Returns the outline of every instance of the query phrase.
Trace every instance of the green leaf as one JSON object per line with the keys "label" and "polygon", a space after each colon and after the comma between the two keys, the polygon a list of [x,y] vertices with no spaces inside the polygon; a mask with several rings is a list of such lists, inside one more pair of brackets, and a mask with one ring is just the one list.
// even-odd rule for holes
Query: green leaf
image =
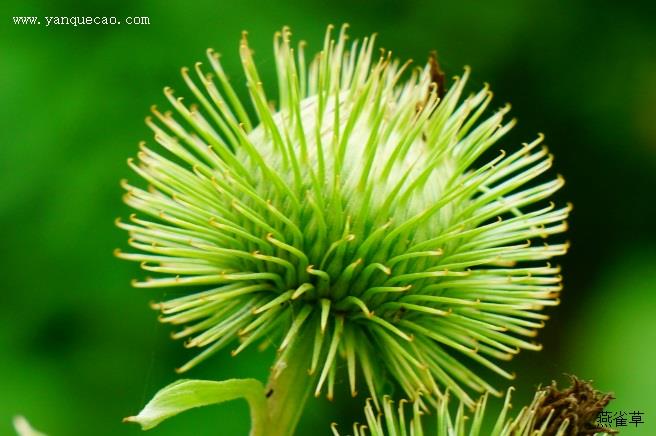
{"label": "green leaf", "polygon": [[144,431],[155,427],[163,421],[182,412],[193,408],[215,404],[240,398],[246,399],[249,405],[251,414],[251,436],[262,435],[268,420],[266,400],[263,385],[256,379],[231,379],[223,381],[191,380],[179,380],[158,391],[151,400],[138,415],[125,418],[123,422],[134,422],[140,424]]}

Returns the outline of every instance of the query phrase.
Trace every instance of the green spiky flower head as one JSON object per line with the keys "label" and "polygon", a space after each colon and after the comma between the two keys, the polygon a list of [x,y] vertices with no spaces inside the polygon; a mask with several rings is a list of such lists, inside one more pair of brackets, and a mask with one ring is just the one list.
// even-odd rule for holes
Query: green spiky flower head
{"label": "green spiky flower head", "polygon": [[317,395],[325,389],[331,397],[338,369],[344,368],[354,395],[361,377],[374,399],[379,398],[382,384],[392,380],[412,399],[421,391],[439,397],[446,387],[471,406],[470,391],[500,393],[479,375],[481,366],[508,378],[513,376],[497,364],[524,349],[540,349],[531,339],[547,318],[540,310],[558,303],[561,276],[547,260],[566,251],[566,244],[546,244],[547,236],[565,231],[569,207],[557,208],[547,200],[564,184],[560,177],[535,180],[551,167],[552,161],[541,138],[508,151],[493,150],[514,122],[503,122],[508,106],[484,118],[493,94],[487,88],[463,98],[468,69],[445,90],[434,59],[421,69],[374,50],[374,37],[348,43],[345,26],[334,40],[329,29],[322,50],[307,64],[302,41],[295,51],[286,28],[273,39],[279,94],[273,98],[266,92],[244,35],[240,49],[249,103],[232,87],[216,53],[208,51],[208,67],[197,63],[193,72],[183,67],[182,74],[192,96],[190,105],[167,87],[164,93],[177,113],[154,111],[148,120],[158,147],[142,145],[137,159],[128,162],[149,187],[124,183],[127,204],[138,212],[120,226],[129,232],[132,252],[118,252],[119,257],[142,262],[142,268],[157,275],[134,283],[140,288],[182,287],[181,296],[156,304],[163,322],[180,326],[173,338],[186,338],[185,345],[202,351],[179,370],[185,371],[228,345],[234,355],[253,343],[274,344],[279,350],[273,376],[286,368],[299,342],[311,344],[303,353]]}
{"label": "green spiky flower head", "polygon": [[[479,436],[483,435],[504,436],[568,436],[587,435],[608,436],[618,431],[596,424],[600,413],[614,397],[595,390],[590,383],[571,376],[572,386],[566,389],[559,390],[555,381],[549,386],[538,389],[529,405],[521,408],[515,416],[511,416],[511,396],[513,389],[508,389],[505,400],[500,412],[491,420],[485,416],[490,414],[486,411],[488,394],[484,394],[476,404],[470,419],[466,415],[462,401],[454,417],[449,411],[448,395],[439,400],[433,417],[426,413],[420,397],[408,407],[402,399],[395,408],[394,402],[388,397],[384,397],[381,411],[376,411],[369,400],[365,408],[365,423],[355,423],[352,428],[354,436],[458,435]],[[431,419],[437,424],[434,433],[428,430],[428,423]],[[337,425],[332,425],[333,436],[340,436]],[[408,415],[406,409],[411,409],[412,413]]]}

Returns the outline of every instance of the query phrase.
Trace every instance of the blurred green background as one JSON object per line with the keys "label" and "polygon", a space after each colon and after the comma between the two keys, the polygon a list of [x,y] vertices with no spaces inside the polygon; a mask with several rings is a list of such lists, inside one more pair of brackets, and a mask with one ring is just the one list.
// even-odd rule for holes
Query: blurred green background
{"label": "blurred green background", "polygon": [[[539,338],[546,344],[543,353],[523,352],[510,366],[518,373],[516,406],[525,402],[536,386],[571,372],[595,381],[599,389],[615,391],[617,399],[608,410],[644,411],[645,424],[625,434],[656,434],[656,219],[656,10],[653,2],[618,2],[547,0],[506,0],[486,2],[318,0],[290,1],[122,1],[87,6],[71,1],[8,1],[0,5],[0,228],[2,232],[0,259],[0,434],[11,434],[11,416],[25,414],[36,427],[53,435],[109,435],[141,433],[136,426],[121,424],[121,418],[136,412],[159,388],[176,379],[173,369],[189,357],[180,345],[168,339],[169,327],[158,325],[147,303],[161,296],[153,291],[129,288],[137,267],[112,257],[112,249],[125,246],[125,234],[113,226],[114,217],[127,215],[118,181],[131,176],[124,159],[135,154],[138,141],[151,138],[142,121],[152,102],[164,107],[163,85],[182,89],[178,68],[202,59],[208,45],[223,53],[226,70],[239,82],[238,42],[241,30],[247,29],[266,83],[273,83],[272,33],[285,24],[309,43],[308,53],[319,49],[327,23],[350,22],[353,38],[379,32],[379,43],[399,56],[423,61],[430,50],[437,49],[448,76],[459,74],[466,63],[474,68],[470,91],[490,82],[499,107],[510,100],[519,124],[505,141],[517,144],[543,132],[556,159],[555,167],[568,181],[558,200],[576,205],[570,223],[571,252],[561,260],[566,280],[562,303]],[[236,402],[183,414],[152,431],[153,435],[194,434],[246,435],[248,424],[246,403]],[[265,377],[272,356],[251,351],[236,360],[223,353],[190,373],[193,378]],[[11,16],[150,16],[150,26],[14,26]],[[299,434],[328,434],[327,422],[338,421],[343,426],[360,413],[358,403],[318,400],[304,418]]]}

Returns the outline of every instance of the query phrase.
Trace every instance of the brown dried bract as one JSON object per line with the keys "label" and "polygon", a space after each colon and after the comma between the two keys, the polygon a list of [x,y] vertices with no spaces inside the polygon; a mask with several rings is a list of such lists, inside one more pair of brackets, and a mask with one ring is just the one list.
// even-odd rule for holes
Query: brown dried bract
{"label": "brown dried bract", "polygon": [[445,86],[445,75],[440,66],[438,59],[437,51],[433,50],[429,55],[429,59],[428,60],[430,68],[431,82],[435,84],[437,88],[437,93],[439,98],[442,99],[446,93]]}
{"label": "brown dried bract", "polygon": [[427,91],[425,99],[421,102],[418,102],[416,106],[416,114],[420,113],[427,105],[429,101],[431,93],[435,88],[438,98],[441,100],[446,93],[445,86],[445,75],[438,62],[437,51],[434,50],[429,53],[428,63],[431,81]]}
{"label": "brown dried bract", "polygon": [[[424,101],[416,104],[416,113],[419,114],[427,105],[434,87],[435,87],[437,95],[440,100],[446,95],[445,84],[445,75],[440,66],[438,60],[437,51],[434,50],[430,52],[428,60],[430,71],[431,82]],[[427,138],[425,131],[422,135],[422,139],[426,142]]]}
{"label": "brown dried bract", "polygon": [[569,436],[590,435],[601,432],[613,434],[619,433],[612,429],[597,426],[596,421],[598,415],[610,401],[614,399],[613,394],[606,394],[596,391],[589,382],[581,380],[574,376],[570,375],[572,386],[564,390],[558,390],[556,382],[552,381],[552,385],[542,389],[546,394],[536,409],[536,423],[534,428],[540,428],[553,409],[553,415],[546,430],[545,435],[555,435],[564,420],[569,419],[569,424],[565,434]]}

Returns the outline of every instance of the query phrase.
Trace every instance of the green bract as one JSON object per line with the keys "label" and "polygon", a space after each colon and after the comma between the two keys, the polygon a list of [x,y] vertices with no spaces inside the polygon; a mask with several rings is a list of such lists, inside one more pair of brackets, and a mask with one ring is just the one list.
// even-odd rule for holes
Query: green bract
{"label": "green bract", "polygon": [[177,114],[153,110],[154,119],[147,119],[159,148],[142,145],[137,160],[128,163],[149,185],[146,190],[124,182],[126,203],[140,213],[119,226],[129,231],[132,253],[119,252],[118,257],[138,261],[157,277],[134,282],[136,287],[193,287],[184,295],[155,305],[163,322],[183,326],[173,336],[203,351],[178,370],[185,371],[238,339],[233,355],[255,342],[273,343],[280,349],[273,375],[286,368],[298,338],[313,338],[308,364],[316,396],[325,388],[331,398],[340,358],[344,361],[352,393],[357,393],[356,376],[362,377],[376,402],[387,379],[397,382],[411,400],[423,391],[428,399],[441,397],[446,387],[471,407],[470,391],[500,393],[469,367],[469,360],[509,379],[514,377],[496,364],[525,349],[537,350],[541,347],[530,340],[547,318],[540,310],[558,304],[561,276],[546,260],[566,252],[566,244],[546,244],[541,240],[565,230],[569,207],[559,208],[545,201],[564,184],[562,178],[533,182],[553,164],[541,137],[512,151],[487,154],[514,124],[502,121],[508,106],[486,118],[482,116],[493,95],[487,88],[462,99],[468,70],[446,90],[440,90],[431,73],[431,64],[412,70],[385,52],[374,56],[374,37],[347,45],[346,26],[335,40],[327,33],[322,51],[307,65],[302,42],[294,51],[287,28],[275,36],[274,47],[279,92],[274,105],[266,94],[244,35],[240,50],[251,105],[241,102],[213,51],[208,51],[209,73],[197,62],[193,76],[186,67],[181,73],[196,103],[188,105],[168,87],[164,92]]}

